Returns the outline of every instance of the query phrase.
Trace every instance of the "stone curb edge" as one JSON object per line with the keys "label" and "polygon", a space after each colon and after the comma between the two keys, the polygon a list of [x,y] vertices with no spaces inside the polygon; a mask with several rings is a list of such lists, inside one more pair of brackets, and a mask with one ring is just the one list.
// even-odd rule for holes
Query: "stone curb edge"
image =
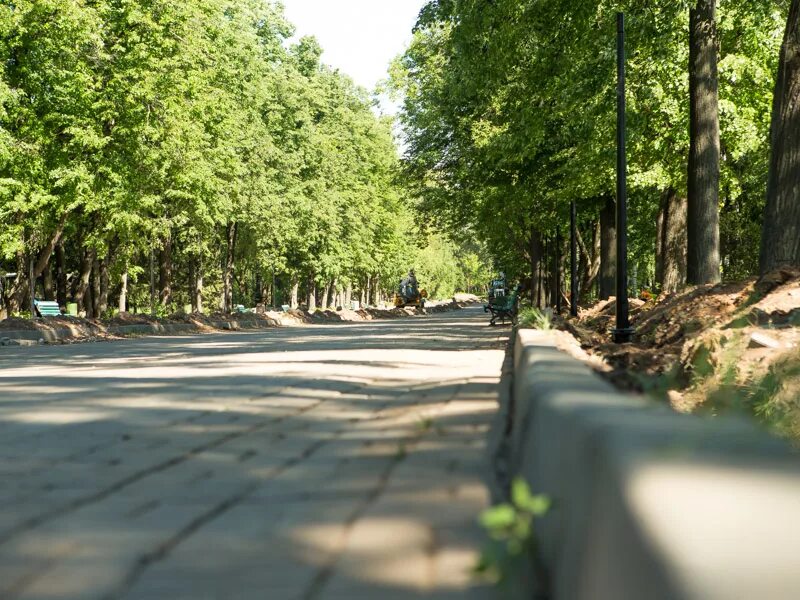
{"label": "stone curb edge", "polygon": [[707,418],[679,414],[656,402],[620,393],[587,366],[559,349],[553,332],[521,330],[516,335],[514,352],[513,423],[509,445],[512,476],[525,478],[534,493],[548,494],[555,506],[535,527],[539,552],[548,572],[551,600],[727,600],[734,598],[789,600],[800,590],[800,572],[796,562],[800,552],[800,456],[789,444],[759,429],[752,422],[730,417]]}

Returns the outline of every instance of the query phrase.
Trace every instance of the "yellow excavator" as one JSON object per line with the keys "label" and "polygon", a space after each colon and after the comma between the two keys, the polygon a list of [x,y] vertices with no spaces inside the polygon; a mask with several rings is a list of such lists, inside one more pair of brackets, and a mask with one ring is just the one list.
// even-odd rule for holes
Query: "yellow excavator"
{"label": "yellow excavator", "polygon": [[404,279],[402,279],[394,298],[394,305],[399,308],[411,306],[423,309],[425,304],[425,301],[428,295],[425,289],[420,290],[417,281],[413,268]]}

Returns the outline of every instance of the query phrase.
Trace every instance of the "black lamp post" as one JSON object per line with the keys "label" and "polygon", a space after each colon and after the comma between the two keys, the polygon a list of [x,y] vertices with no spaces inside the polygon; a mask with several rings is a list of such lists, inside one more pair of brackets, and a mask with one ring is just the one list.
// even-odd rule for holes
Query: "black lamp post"
{"label": "black lamp post", "polygon": [[618,35],[617,54],[617,66],[618,76],[617,99],[618,116],[617,133],[617,256],[616,283],[616,327],[613,331],[613,339],[615,343],[627,343],[631,341],[633,334],[633,329],[630,324],[629,313],[627,271],[627,191],[626,178],[627,172],[626,149],[626,108],[625,35],[624,13],[620,12],[617,16],[617,31]]}

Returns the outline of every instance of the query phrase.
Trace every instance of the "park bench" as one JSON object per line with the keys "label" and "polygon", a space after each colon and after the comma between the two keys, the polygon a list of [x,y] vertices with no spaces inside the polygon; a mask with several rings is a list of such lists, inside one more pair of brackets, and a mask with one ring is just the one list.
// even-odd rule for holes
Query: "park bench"
{"label": "park bench", "polygon": [[517,315],[519,300],[519,294],[521,286],[518,286],[508,295],[495,296],[485,308],[492,314],[490,325],[494,326],[499,318],[503,324],[507,319],[515,323]]}
{"label": "park bench", "polygon": [[52,316],[61,316],[61,311],[58,302],[52,301],[34,300],[34,306],[39,317]]}

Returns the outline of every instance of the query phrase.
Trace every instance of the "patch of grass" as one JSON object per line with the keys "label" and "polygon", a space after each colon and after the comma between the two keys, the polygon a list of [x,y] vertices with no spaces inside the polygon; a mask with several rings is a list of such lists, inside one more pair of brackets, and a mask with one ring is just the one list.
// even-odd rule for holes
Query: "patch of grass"
{"label": "patch of grass", "polygon": [[552,318],[552,314],[546,311],[542,311],[537,308],[529,307],[520,310],[518,317],[518,323],[520,328],[530,328],[548,331],[554,328]]}
{"label": "patch of grass", "polygon": [[773,364],[762,378],[750,386],[750,394],[749,403],[754,414],[763,422],[780,434],[800,440],[800,350],[795,350]]}
{"label": "patch of grass", "polygon": [[746,348],[748,339],[744,336],[735,336],[715,350],[706,349],[699,358],[703,368],[693,371],[691,395],[697,397],[699,413],[714,415],[737,413],[752,417],[776,433],[800,442],[800,349],[794,349],[777,358],[766,370],[755,365],[748,365],[741,360]]}

